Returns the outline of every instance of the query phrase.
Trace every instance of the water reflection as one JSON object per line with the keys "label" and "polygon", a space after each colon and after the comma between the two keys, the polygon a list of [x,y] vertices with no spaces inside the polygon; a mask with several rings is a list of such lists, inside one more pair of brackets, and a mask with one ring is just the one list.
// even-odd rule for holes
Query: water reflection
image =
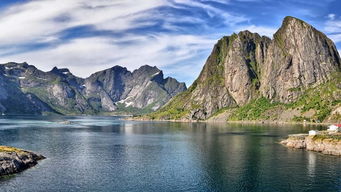
{"label": "water reflection", "polygon": [[[9,179],[4,179],[0,181],[1,190],[10,191],[158,191],[329,191],[336,191],[340,190],[341,164],[340,158],[331,157],[301,150],[293,150],[282,147],[277,142],[289,133],[296,133],[309,130],[311,127],[287,125],[276,126],[270,125],[254,125],[166,122],[145,122],[125,121],[110,117],[62,117],[50,119],[46,117],[15,117],[0,120],[0,144],[19,147],[43,153],[49,158],[36,167]],[[69,120],[71,124],[55,123]]]}

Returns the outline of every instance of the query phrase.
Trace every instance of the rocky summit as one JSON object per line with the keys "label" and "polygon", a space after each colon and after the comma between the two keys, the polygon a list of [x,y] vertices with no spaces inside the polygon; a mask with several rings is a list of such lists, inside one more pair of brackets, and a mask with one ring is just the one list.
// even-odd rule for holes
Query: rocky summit
{"label": "rocky summit", "polygon": [[224,37],[216,43],[199,76],[188,90],[173,98],[170,102],[155,113],[150,114],[147,118],[156,119],[208,120],[252,120],[301,121],[305,120],[317,122],[326,121],[336,121],[341,119],[341,60],[338,52],[333,42],[324,34],[302,20],[292,17],[286,17],[280,28],[274,35],[272,39],[248,31],[244,31]]}
{"label": "rocky summit", "polygon": [[170,77],[164,78],[162,71],[155,67],[147,66],[143,66],[132,72],[123,67],[117,66],[93,74],[87,78],[80,78],[75,76],[67,69],[54,67],[51,71],[45,72],[38,69],[34,66],[26,63],[9,63],[0,65],[0,112],[4,114],[36,114],[53,113],[70,115],[71,114],[98,114],[112,112],[122,114],[139,114],[154,111],[166,103],[170,99],[178,93],[187,90],[185,85]]}

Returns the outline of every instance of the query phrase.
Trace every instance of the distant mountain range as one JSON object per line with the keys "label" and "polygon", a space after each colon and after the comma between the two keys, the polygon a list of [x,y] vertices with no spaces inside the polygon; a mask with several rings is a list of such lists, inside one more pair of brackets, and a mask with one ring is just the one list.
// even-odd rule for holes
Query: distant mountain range
{"label": "distant mountain range", "polygon": [[196,81],[184,92],[175,97],[166,105],[157,111],[144,117],[150,119],[211,120],[241,120],[300,121],[304,120],[317,122],[326,121],[341,121],[341,62],[339,54],[333,42],[324,34],[302,20],[292,17],[286,17],[280,29],[274,34],[273,39],[246,31],[224,37],[218,41]]}
{"label": "distant mountain range", "polygon": [[67,69],[54,68],[48,72],[44,72],[38,69],[34,66],[26,63],[14,63],[0,64],[0,112],[6,114],[34,114],[55,113],[68,115],[85,114],[101,114],[105,113],[126,114],[140,114],[154,111],[166,103],[175,95],[186,90],[186,84],[180,83],[175,79],[170,77],[164,78],[163,72],[156,67],[145,65],[132,72],[123,67],[117,66],[93,74],[87,78],[80,78],[75,76]]}

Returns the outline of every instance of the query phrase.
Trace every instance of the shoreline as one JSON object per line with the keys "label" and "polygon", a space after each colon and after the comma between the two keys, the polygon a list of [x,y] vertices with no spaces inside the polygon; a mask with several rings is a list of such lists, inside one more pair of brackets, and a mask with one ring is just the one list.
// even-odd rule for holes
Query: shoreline
{"label": "shoreline", "polygon": [[4,176],[6,176],[22,172],[38,164],[38,161],[42,160],[47,158],[42,155],[29,151],[12,147],[4,146],[0,146],[0,178]]}
{"label": "shoreline", "polygon": [[297,122],[277,121],[261,120],[249,121],[251,120],[245,121],[223,121],[203,120],[154,120],[150,119],[134,118],[123,118],[124,120],[137,121],[142,121],[161,122],[171,122],[190,123],[195,123],[199,122],[204,123],[217,123],[236,124],[248,124],[267,125],[311,125],[316,126],[320,125],[324,126],[326,125],[335,124],[331,122],[313,123],[315,122]]}
{"label": "shoreline", "polygon": [[324,154],[330,155],[339,156],[341,157],[341,133],[329,133],[325,131],[320,135],[298,134],[296,134],[288,135],[288,138],[279,142],[284,146],[289,148],[300,149],[305,149],[305,150],[318,152]]}

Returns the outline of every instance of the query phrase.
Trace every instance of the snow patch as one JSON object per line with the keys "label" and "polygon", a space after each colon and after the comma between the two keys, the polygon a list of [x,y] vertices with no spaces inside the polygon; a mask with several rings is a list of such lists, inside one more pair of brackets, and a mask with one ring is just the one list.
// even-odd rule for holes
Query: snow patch
{"label": "snow patch", "polygon": [[151,76],[153,77],[159,74],[160,74],[161,71],[155,73]]}
{"label": "snow patch", "polygon": [[126,108],[127,107],[131,106],[135,103],[131,101],[127,101],[129,100],[133,97],[131,96],[130,96],[125,99],[119,101],[116,103],[121,103],[125,104]]}
{"label": "snow patch", "polygon": [[133,102],[126,102],[125,105],[126,103],[126,107],[128,107],[134,104]]}

